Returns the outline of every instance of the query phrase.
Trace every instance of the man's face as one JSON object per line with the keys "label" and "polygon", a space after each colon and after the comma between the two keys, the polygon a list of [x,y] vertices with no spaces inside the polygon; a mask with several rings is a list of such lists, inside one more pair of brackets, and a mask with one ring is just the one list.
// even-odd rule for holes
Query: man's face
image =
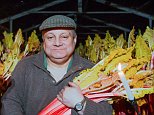
{"label": "man's face", "polygon": [[51,61],[54,63],[59,64],[63,64],[71,58],[72,54],[74,51],[76,43],[76,35],[74,38],[73,31],[71,30],[65,30],[59,29],[61,30],[50,30],[44,33],[43,36],[43,47],[45,52],[47,56],[50,60]]}

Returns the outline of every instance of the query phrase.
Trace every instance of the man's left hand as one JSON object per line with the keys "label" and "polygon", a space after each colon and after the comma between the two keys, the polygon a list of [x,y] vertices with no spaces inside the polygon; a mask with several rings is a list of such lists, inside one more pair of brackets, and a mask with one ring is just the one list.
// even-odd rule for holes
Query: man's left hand
{"label": "man's left hand", "polygon": [[84,98],[84,97],[80,88],[78,85],[72,82],[69,82],[69,85],[64,87],[59,93],[57,96],[57,97],[59,100],[60,101],[65,105],[68,107],[73,108],[74,108],[77,103],[81,102]]}

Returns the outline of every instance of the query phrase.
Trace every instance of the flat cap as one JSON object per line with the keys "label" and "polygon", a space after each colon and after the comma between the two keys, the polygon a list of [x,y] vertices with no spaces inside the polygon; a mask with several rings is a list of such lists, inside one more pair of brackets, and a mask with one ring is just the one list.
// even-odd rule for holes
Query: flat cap
{"label": "flat cap", "polygon": [[39,28],[40,31],[47,29],[57,28],[60,27],[65,28],[69,28],[76,29],[76,24],[74,20],[66,16],[62,15],[56,15],[52,16],[43,21],[40,27]]}

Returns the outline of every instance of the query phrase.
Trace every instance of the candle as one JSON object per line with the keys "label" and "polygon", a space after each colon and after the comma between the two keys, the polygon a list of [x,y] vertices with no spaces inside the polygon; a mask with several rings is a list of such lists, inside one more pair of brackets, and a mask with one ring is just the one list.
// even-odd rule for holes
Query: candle
{"label": "candle", "polygon": [[121,80],[126,91],[127,96],[129,100],[134,100],[134,97],[132,93],[128,83],[125,77],[125,75],[122,70],[121,65],[119,62],[118,69],[118,74]]}

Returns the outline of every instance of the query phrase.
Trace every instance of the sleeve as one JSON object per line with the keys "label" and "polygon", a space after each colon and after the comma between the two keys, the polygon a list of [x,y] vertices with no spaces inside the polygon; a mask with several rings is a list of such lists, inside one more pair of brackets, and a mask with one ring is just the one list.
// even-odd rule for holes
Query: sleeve
{"label": "sleeve", "polygon": [[[103,101],[99,103],[97,103],[87,98],[86,99],[86,105],[83,115],[112,115],[113,110],[112,109],[112,104],[111,106],[108,102],[104,101]],[[76,110],[72,110],[72,115],[78,115],[77,112],[74,111]]]}
{"label": "sleeve", "polygon": [[11,85],[5,93],[2,98],[1,101],[2,102],[1,115],[24,115],[24,108],[23,110],[24,106],[23,102],[24,92],[24,78],[23,80],[25,73],[25,68],[23,67],[19,64],[18,63],[14,70],[11,77]]}
{"label": "sleeve", "polygon": [[103,101],[99,103],[97,103],[89,99],[87,99],[86,107],[84,113],[84,115],[112,115],[112,104],[111,106],[108,102],[104,101]]}

